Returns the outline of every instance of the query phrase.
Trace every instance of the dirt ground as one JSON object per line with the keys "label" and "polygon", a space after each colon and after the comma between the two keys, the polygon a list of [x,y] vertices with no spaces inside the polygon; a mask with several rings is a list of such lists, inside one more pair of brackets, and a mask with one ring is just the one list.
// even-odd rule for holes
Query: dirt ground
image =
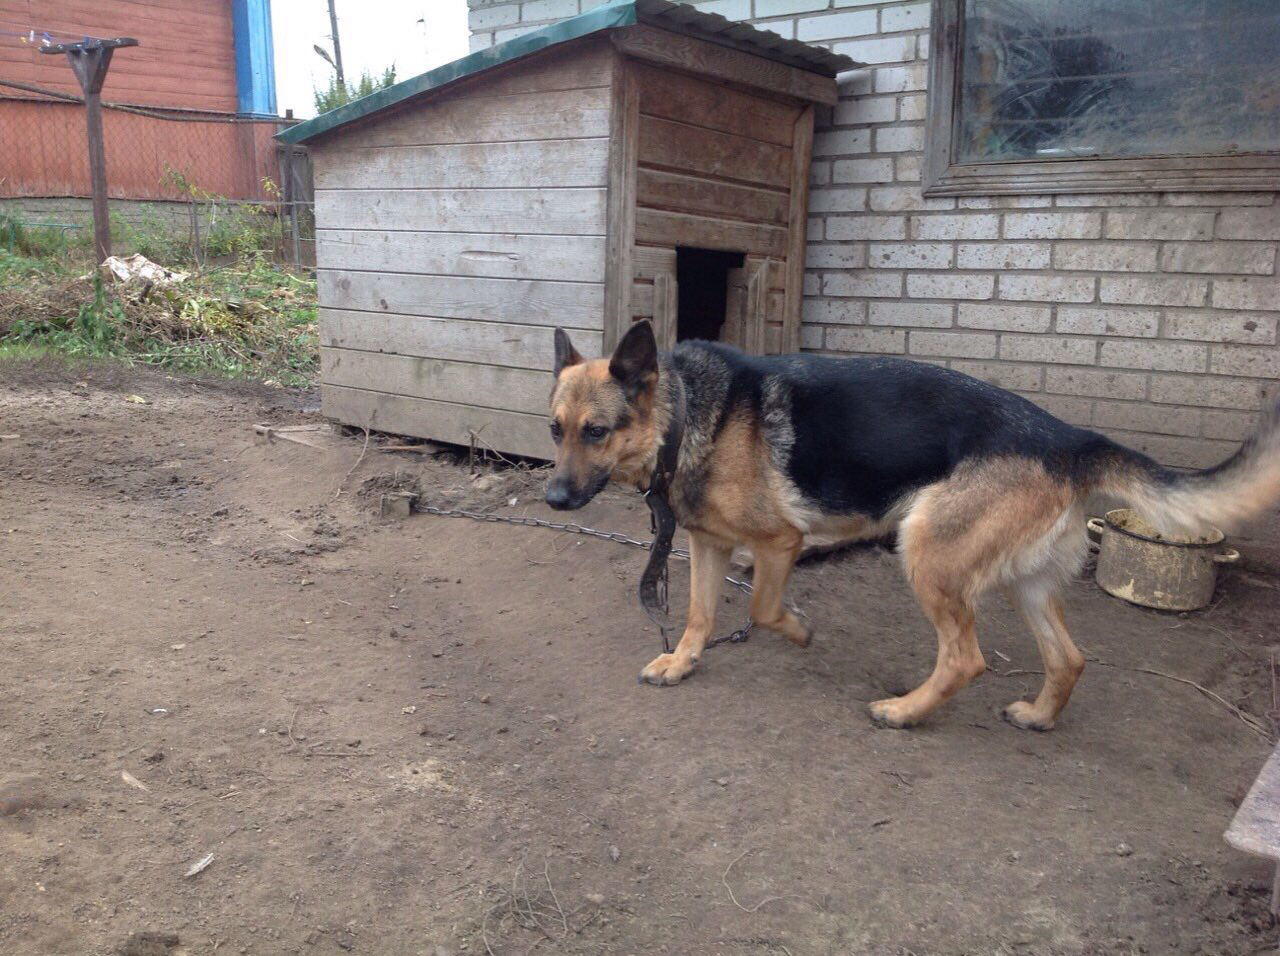
{"label": "dirt ground", "polygon": [[[419,452],[389,452],[355,438],[256,444],[252,424],[320,422],[309,394],[203,384],[117,368],[0,365],[0,954],[503,956],[510,954],[937,954],[1246,954],[1272,952],[1268,866],[1227,848],[1221,834],[1271,746],[1220,703],[1140,666],[1195,681],[1263,720],[1274,705],[1270,665],[1280,614],[1275,521],[1238,541],[1248,563],[1224,573],[1212,610],[1185,617],[1140,610],[1107,597],[1083,578],[1067,597],[1072,632],[1094,662],[1052,734],[1020,732],[998,719],[999,707],[1037,688],[1038,654],[1011,610],[993,599],[978,620],[991,671],[916,731],[877,730],[865,715],[866,702],[913,686],[932,666],[933,638],[888,551],[867,547],[799,569],[791,591],[818,631],[803,651],[769,634],[709,651],[696,677],[673,689],[636,683],[659,640],[632,597],[644,554],[610,542],[536,529],[429,516],[389,521],[376,513],[381,490],[412,485],[429,501],[546,517],[533,476],[509,472],[472,480],[465,464]],[[611,490],[574,519],[646,537],[647,519],[639,498]],[[742,623],[746,597],[726,588],[722,632]],[[673,565],[673,595],[683,605],[687,569]]]}

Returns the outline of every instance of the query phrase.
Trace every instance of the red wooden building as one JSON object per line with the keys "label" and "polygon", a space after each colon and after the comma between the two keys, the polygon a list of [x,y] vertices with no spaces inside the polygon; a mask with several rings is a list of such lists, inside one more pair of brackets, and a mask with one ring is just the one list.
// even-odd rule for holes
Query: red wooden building
{"label": "red wooden building", "polygon": [[104,124],[110,197],[120,199],[179,199],[174,173],[208,194],[237,199],[264,199],[263,179],[277,179],[274,134],[277,130],[269,0],[0,0],[0,197],[88,197],[90,190],[84,111],[78,101],[80,89],[66,57],[39,52],[45,42],[71,42],[88,37],[134,36],[140,45],[116,52],[102,94],[104,104]]}

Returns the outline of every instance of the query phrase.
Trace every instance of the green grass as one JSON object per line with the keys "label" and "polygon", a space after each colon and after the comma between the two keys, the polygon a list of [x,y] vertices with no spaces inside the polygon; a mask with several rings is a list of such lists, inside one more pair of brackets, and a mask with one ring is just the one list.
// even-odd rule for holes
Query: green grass
{"label": "green grass", "polygon": [[92,262],[71,246],[47,246],[27,229],[9,230],[20,239],[6,248],[0,228],[0,355],[12,358],[52,353],[79,358],[109,358],[194,374],[254,379],[280,385],[303,386],[314,383],[318,365],[315,281],[303,273],[272,263],[262,254],[244,254],[232,265],[193,272],[185,282],[146,290],[92,275]]}

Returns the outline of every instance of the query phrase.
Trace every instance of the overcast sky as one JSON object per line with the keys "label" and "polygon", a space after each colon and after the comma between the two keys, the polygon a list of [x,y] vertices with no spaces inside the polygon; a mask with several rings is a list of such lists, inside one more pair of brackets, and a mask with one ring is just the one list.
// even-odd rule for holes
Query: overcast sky
{"label": "overcast sky", "polygon": [[[467,0],[335,0],[344,67],[348,82],[356,80],[364,69],[377,75],[394,62],[398,79],[406,79],[465,55],[468,51]],[[281,116],[290,108],[298,118],[314,116],[313,89],[327,84],[333,69],[312,50],[315,43],[331,51],[328,0],[271,0],[278,106]]]}

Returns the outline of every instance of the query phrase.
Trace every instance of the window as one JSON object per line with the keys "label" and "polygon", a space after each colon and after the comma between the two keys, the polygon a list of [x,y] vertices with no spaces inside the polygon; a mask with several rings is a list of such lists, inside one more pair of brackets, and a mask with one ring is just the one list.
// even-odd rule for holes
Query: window
{"label": "window", "polygon": [[1276,0],[935,0],[929,90],[929,140],[926,153],[925,188],[930,195],[1037,192],[1090,192],[1181,189],[1272,189],[1280,187],[1280,2]]}

